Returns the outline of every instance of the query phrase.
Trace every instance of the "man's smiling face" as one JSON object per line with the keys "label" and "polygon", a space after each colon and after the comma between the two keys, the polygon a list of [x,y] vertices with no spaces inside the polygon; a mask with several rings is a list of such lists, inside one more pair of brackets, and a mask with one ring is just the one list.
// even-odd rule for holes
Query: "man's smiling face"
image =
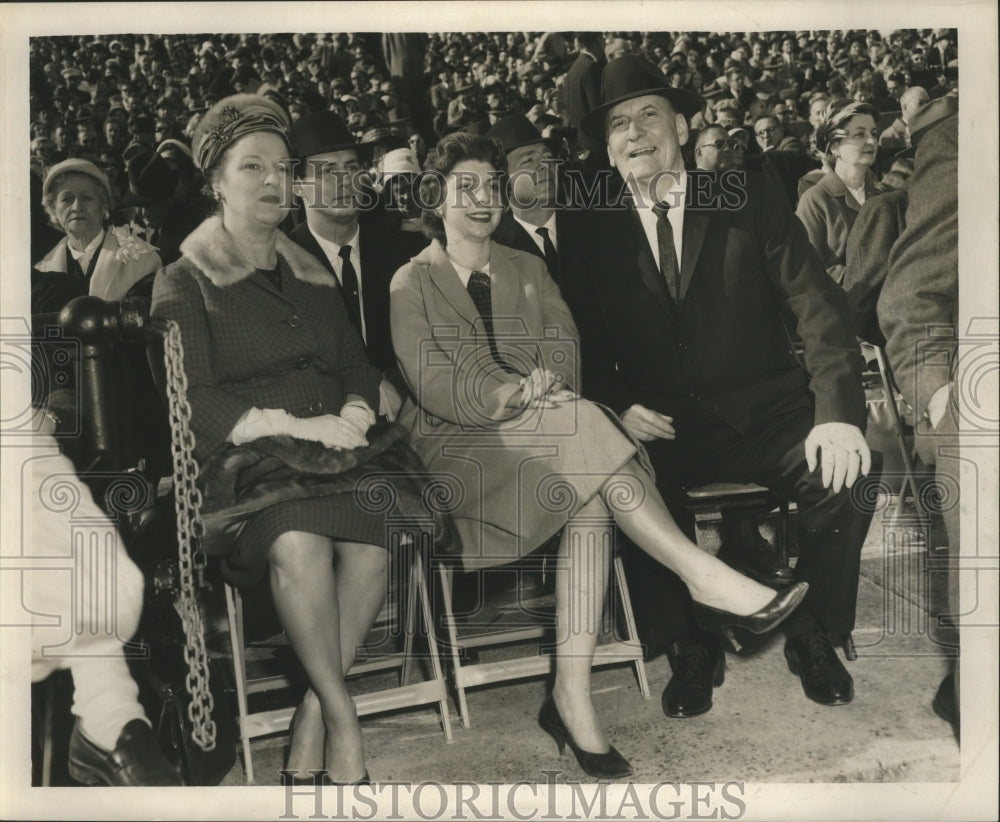
{"label": "man's smiling face", "polygon": [[611,109],[606,118],[608,151],[611,164],[627,179],[631,177],[640,182],[647,181],[660,171],[680,171],[684,167],[681,147],[688,140],[688,128],[684,116],[675,112],[667,99],[658,95],[644,95],[618,104]]}

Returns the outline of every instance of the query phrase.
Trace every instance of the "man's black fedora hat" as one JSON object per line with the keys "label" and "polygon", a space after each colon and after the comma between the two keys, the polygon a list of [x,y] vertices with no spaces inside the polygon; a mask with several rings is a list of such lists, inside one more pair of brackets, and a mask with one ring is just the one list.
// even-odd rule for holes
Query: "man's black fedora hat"
{"label": "man's black fedora hat", "polygon": [[298,158],[307,158],[315,155],[350,149],[355,149],[363,160],[372,150],[373,144],[359,144],[343,119],[333,111],[319,111],[303,115],[292,124],[290,134],[293,151]]}
{"label": "man's black fedora hat", "polygon": [[129,190],[124,199],[124,204],[130,206],[147,206],[162,202],[174,194],[179,180],[178,171],[169,161],[157,154],[148,151],[131,156],[126,164]]}
{"label": "man's black fedora hat", "polygon": [[605,117],[609,110],[622,102],[646,95],[656,95],[666,98],[677,112],[689,118],[701,111],[703,103],[695,92],[669,87],[666,78],[654,64],[640,55],[625,55],[608,63],[602,72],[601,105],[590,111],[581,121],[581,130],[591,138],[601,141],[605,140]]}
{"label": "man's black fedora hat", "polygon": [[554,150],[558,147],[558,141],[544,138],[534,125],[522,114],[514,114],[502,118],[489,129],[487,136],[498,140],[502,143],[504,152],[508,153],[524,146],[540,143],[545,144]]}

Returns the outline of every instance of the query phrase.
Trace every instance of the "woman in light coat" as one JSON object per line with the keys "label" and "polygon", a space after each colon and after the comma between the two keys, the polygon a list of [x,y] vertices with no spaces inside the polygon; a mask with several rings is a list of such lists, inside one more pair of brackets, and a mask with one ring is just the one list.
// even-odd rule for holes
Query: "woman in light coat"
{"label": "woman in light coat", "polygon": [[104,173],[92,162],[76,158],[58,163],[48,171],[43,186],[43,205],[53,223],[67,235],[34,267],[43,274],[52,272],[68,275],[82,284],[90,295],[111,301],[120,300],[141,280],[157,271],[163,263],[153,246],[130,234],[128,227],[107,226],[111,198],[110,186]]}
{"label": "woman in light coat", "polygon": [[568,743],[585,773],[596,778],[622,778],[631,774],[631,765],[608,741],[590,698],[589,682],[607,578],[608,556],[593,547],[606,545],[610,518],[639,546],[671,568],[689,585],[702,626],[722,632],[736,624],[758,632],[777,626],[806,594],[804,582],[779,595],[743,576],[689,542],[675,524],[653,484],[641,448],[625,434],[615,416],[576,394],[578,335],[571,315],[541,259],[491,242],[503,209],[497,169],[506,167],[502,148],[496,140],[457,132],[440,141],[419,189],[430,246],[397,272],[391,286],[391,326],[395,353],[412,395],[404,405],[399,422],[410,431],[413,446],[433,473],[449,475],[455,487],[453,517],[462,539],[465,568],[484,568],[504,564],[537,549],[570,521],[561,538],[556,573],[556,673],[553,688],[540,713],[539,722],[562,750]]}

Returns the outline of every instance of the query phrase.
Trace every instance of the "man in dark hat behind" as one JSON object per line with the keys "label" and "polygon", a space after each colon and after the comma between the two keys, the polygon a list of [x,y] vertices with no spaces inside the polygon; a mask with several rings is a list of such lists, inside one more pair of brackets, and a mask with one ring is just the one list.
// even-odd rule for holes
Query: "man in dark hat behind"
{"label": "man in dark hat behind", "polygon": [[558,145],[556,141],[545,139],[525,115],[515,114],[503,118],[490,129],[487,135],[503,143],[507,163],[509,210],[505,211],[492,238],[500,244],[533,254],[545,260],[550,274],[559,284],[562,280],[559,250],[561,240],[568,243],[575,233],[567,224],[575,214],[558,206]]}
{"label": "man in dark hat behind", "polygon": [[[869,450],[862,431],[866,413],[859,355],[844,294],[827,276],[802,227],[769,176],[731,170],[723,177],[684,169],[681,147],[688,141],[688,119],[702,108],[695,94],[668,87],[662,74],[644,58],[628,56],[609,63],[602,76],[602,103],[581,124],[593,138],[605,138],[611,162],[627,184],[632,201],[623,208],[590,211],[581,239],[581,288],[600,307],[602,334],[598,341],[610,354],[589,366],[607,371],[593,379],[584,358],[584,389],[619,412],[630,431],[646,445],[657,472],[659,488],[681,524],[693,530],[682,489],[713,482],[757,482],[780,498],[797,500],[796,530],[800,551],[794,577],[811,585],[802,606],[787,622],[785,654],[809,698],[826,705],[844,705],[853,699],[853,680],[836,654],[834,642],[851,654],[861,550],[872,516],[865,494],[850,490],[863,474],[874,480],[881,460]],[[690,717],[711,709],[713,687],[723,682],[725,662],[719,645],[693,625],[690,595],[671,573],[629,552],[629,578],[640,634],[651,654],[665,649],[674,672],[661,701],[668,717]],[[803,368],[790,348],[784,318],[794,318],[805,349]]]}
{"label": "man in dark hat behind", "polygon": [[293,123],[291,134],[296,160],[293,189],[304,205],[305,221],[289,233],[291,238],[321,261],[337,278],[348,314],[364,344],[371,362],[383,372],[379,413],[395,420],[406,391],[396,364],[389,325],[389,283],[393,275],[412,256],[406,247],[375,225],[375,192],[363,175],[371,160],[372,144],[359,144],[342,118],[330,111],[307,113]]}
{"label": "man in dark hat behind", "polygon": [[176,162],[151,151],[144,151],[131,156],[126,166],[129,190],[124,199],[124,204],[136,208],[137,215],[145,226],[147,242],[156,247],[164,266],[180,258],[180,243],[207,217],[197,205],[178,196],[178,188],[181,177],[180,169]]}

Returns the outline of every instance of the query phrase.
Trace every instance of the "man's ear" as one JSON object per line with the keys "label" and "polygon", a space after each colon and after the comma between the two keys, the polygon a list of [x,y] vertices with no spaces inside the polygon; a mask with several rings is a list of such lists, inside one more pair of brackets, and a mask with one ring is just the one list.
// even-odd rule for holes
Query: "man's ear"
{"label": "man's ear", "polygon": [[614,157],[612,153],[609,145],[608,144],[607,149],[610,164],[612,168],[616,168],[616,165]]}
{"label": "man's ear", "polygon": [[688,142],[689,134],[689,130],[686,118],[681,114],[675,114],[675,127],[679,146],[684,146]]}

